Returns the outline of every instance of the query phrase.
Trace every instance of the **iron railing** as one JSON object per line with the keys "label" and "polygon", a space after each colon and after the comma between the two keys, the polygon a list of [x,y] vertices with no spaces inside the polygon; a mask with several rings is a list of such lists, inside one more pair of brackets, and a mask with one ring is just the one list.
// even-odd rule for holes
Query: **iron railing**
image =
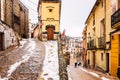
{"label": "iron railing", "polygon": [[114,28],[114,25],[119,22],[120,22],[120,7],[111,17],[111,27]]}
{"label": "iron railing", "polygon": [[105,44],[105,38],[103,37],[99,37],[98,40],[98,45],[100,48],[104,48]]}
{"label": "iron railing", "polygon": [[95,49],[96,47],[95,43],[95,39],[90,40],[87,44],[87,49]]}

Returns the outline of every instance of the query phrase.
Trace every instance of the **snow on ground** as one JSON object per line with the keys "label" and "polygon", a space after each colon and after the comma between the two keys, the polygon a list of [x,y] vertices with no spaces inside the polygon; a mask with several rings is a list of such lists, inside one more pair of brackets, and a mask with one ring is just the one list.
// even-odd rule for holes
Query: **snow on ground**
{"label": "snow on ground", "polygon": [[[17,68],[19,66],[23,63],[24,63],[35,53],[31,51],[34,51],[36,45],[34,41],[30,40],[29,39],[30,43],[27,47],[28,48],[24,48],[29,50],[26,50],[31,52],[28,54],[24,54],[26,55],[22,56],[21,60],[17,62],[10,66],[8,71],[7,72],[7,77],[5,78],[1,78],[0,76],[0,80],[9,80],[9,78],[11,75]],[[23,40],[22,42],[21,40],[21,45],[24,45],[26,41],[27,40]],[[30,48],[29,49],[29,47],[30,47]]]}
{"label": "snow on ground", "polygon": [[57,41],[49,41],[44,43],[46,48],[46,53],[44,61],[43,71],[41,75],[41,79],[42,78],[45,80],[49,80],[47,79],[54,80],[59,80],[59,69],[58,56],[58,48]]}
{"label": "snow on ground", "polygon": [[31,47],[29,49],[30,53],[29,54],[25,54],[25,55],[21,57],[23,58],[19,61],[10,66],[8,72],[6,73],[8,73],[7,77],[11,76],[11,74],[15,71],[17,67],[21,65],[21,63],[25,63],[30,57],[33,53],[32,51],[35,49],[35,43],[31,41],[31,43],[27,46]]}
{"label": "snow on ground", "polygon": [[68,78],[70,80],[72,80],[70,76],[71,76],[70,71],[70,70],[67,66]]}
{"label": "snow on ground", "polygon": [[102,80],[110,80],[104,77],[101,77]]}
{"label": "snow on ground", "polygon": [[25,39],[24,39],[20,41],[20,47],[18,48],[22,48],[24,44],[25,44],[27,40]]}
{"label": "snow on ground", "polygon": [[93,72],[90,72],[88,73],[96,77],[101,77],[99,75]]}
{"label": "snow on ground", "polygon": [[[94,76],[99,78],[100,77],[97,73],[91,72],[88,71],[82,68],[78,68],[85,72]],[[101,77],[101,80],[110,80],[104,77]]]}

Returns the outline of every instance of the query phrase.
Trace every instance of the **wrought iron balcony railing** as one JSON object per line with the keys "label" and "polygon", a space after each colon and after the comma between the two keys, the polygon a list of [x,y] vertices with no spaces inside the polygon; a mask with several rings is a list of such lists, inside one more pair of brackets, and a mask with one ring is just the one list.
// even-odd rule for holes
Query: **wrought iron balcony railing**
{"label": "wrought iron balcony railing", "polygon": [[120,28],[120,27],[116,25],[119,24],[120,24],[120,7],[111,17],[111,27],[114,28]]}
{"label": "wrought iron balcony railing", "polygon": [[95,39],[91,40],[87,43],[87,49],[96,49],[95,40]]}
{"label": "wrought iron balcony railing", "polygon": [[105,38],[103,37],[99,37],[98,40],[98,45],[100,48],[104,48],[105,46]]}

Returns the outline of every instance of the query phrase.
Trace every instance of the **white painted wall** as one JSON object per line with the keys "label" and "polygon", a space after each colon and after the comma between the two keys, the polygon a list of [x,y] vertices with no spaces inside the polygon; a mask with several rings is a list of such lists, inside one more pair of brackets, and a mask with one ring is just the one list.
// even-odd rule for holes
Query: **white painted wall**
{"label": "white painted wall", "polygon": [[11,46],[17,45],[19,42],[18,43],[18,38],[17,38],[15,33],[11,27],[10,29],[7,25],[3,24],[0,20],[0,32],[4,33],[4,41],[3,39],[4,47],[2,48],[6,49]]}

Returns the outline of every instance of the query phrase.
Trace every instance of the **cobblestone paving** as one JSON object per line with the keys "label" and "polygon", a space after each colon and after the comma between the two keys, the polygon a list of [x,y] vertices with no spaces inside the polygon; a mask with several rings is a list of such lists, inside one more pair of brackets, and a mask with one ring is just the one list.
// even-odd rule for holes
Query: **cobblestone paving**
{"label": "cobblestone paving", "polygon": [[0,52],[0,77],[3,78],[8,78],[6,79],[5,80],[9,79],[10,80],[37,80],[38,77],[42,71],[40,70],[42,70],[42,66],[44,58],[45,52],[45,46],[40,41],[32,39],[26,39],[28,40],[23,40],[24,42],[25,43],[20,46],[11,48],[4,51]]}

